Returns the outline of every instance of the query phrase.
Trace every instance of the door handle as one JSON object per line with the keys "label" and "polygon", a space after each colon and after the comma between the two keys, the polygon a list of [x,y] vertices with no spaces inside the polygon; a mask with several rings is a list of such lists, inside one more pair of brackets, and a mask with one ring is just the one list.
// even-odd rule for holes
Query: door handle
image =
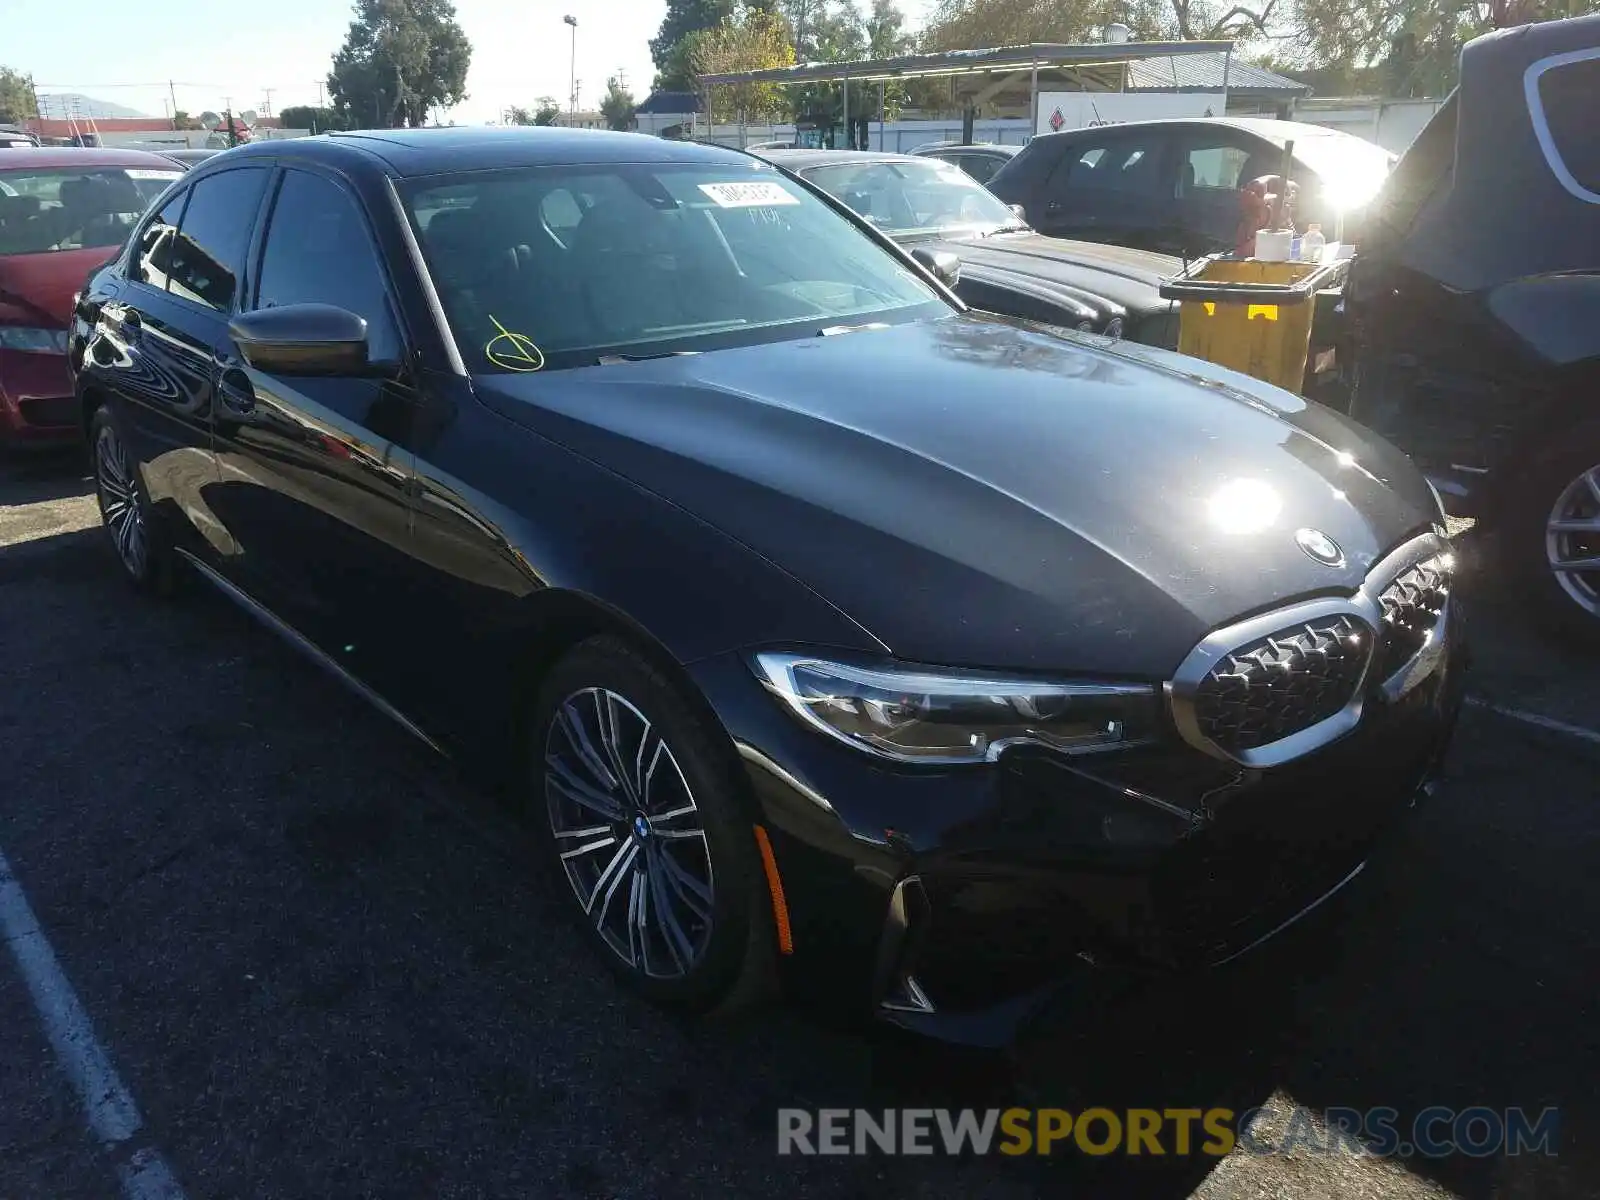
{"label": "door handle", "polygon": [[1061,202],[1052,200],[1047,203],[1045,210],[1048,213],[1053,213],[1060,212],[1062,208]]}
{"label": "door handle", "polygon": [[229,413],[239,416],[248,416],[254,412],[256,404],[253,388],[245,374],[236,368],[230,368],[223,371],[219,377],[216,389],[222,405]]}

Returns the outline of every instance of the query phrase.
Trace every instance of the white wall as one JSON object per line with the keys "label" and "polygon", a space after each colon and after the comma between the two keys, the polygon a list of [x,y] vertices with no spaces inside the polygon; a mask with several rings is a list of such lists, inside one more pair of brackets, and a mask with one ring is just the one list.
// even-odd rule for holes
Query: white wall
{"label": "white wall", "polygon": [[1045,134],[1055,131],[1143,120],[1214,116],[1222,114],[1224,102],[1222,93],[1130,93],[1073,91],[1069,92],[1040,92],[1038,97],[1036,134]]}
{"label": "white wall", "polygon": [[1396,100],[1392,101],[1328,98],[1299,102],[1293,115],[1296,120],[1339,130],[1372,141],[1397,154],[1405,150],[1442,104],[1441,100]]}

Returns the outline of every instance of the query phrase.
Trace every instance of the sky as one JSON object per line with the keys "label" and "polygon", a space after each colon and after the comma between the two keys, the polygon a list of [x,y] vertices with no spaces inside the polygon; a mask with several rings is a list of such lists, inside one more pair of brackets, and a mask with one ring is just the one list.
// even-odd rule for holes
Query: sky
{"label": "sky", "polygon": [[[130,107],[153,116],[167,115],[174,94],[179,108],[194,115],[231,103],[236,111],[263,110],[269,99],[274,113],[289,105],[318,103],[318,89],[349,24],[352,10],[336,0],[273,0],[268,4],[229,6],[193,0],[138,0],[138,39],[84,35],[82,23],[63,19],[61,0],[0,0],[5,32],[0,64],[33,76],[41,93],[70,90]],[[474,48],[465,102],[448,115],[461,123],[493,122],[508,105],[532,106],[540,96],[554,96],[565,106],[573,52],[572,29],[561,21],[566,13],[577,17],[576,66],[582,106],[592,109],[603,93],[606,79],[620,70],[637,99],[646,96],[654,69],[647,46],[665,14],[666,0],[456,0],[458,19]],[[900,0],[911,27],[918,27],[935,0]]]}

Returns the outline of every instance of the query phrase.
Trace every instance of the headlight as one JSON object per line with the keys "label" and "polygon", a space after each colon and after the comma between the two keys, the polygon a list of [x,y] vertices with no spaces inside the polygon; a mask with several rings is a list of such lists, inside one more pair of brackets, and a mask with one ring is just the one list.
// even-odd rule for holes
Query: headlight
{"label": "headlight", "polygon": [[0,349],[42,353],[65,353],[67,349],[67,331],[0,325]]}
{"label": "headlight", "polygon": [[787,653],[759,653],[755,658],[756,669],[770,690],[808,725],[859,749],[897,761],[913,763],[968,763],[994,760],[1005,746],[1031,742],[1073,754],[1119,748],[1151,740],[1157,726],[1159,703],[1155,687],[1147,685],[1063,682],[995,677],[985,673],[906,666],[867,668]]}
{"label": "headlight", "polygon": [[1123,338],[1124,324],[1121,317],[1114,317],[1107,324],[1104,331],[1105,336],[1115,339],[1119,339]]}

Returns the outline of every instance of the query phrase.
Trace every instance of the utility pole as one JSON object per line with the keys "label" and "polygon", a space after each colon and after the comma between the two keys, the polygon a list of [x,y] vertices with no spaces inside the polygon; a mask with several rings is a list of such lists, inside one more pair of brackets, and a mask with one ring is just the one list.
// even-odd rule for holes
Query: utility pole
{"label": "utility pole", "polygon": [[171,104],[173,116],[173,125],[176,130],[176,115],[179,110],[176,100],[175,93],[175,86],[172,80],[169,79],[169,96],[171,100]]}
{"label": "utility pole", "polygon": [[265,98],[263,107],[265,116],[269,118],[272,117],[272,98],[273,92],[278,89],[270,88],[264,88]]}
{"label": "utility pole", "polygon": [[36,132],[42,136],[43,130],[43,113],[40,103],[34,76],[30,73],[28,78],[29,86],[32,96],[35,110]]}
{"label": "utility pole", "polygon": [[571,57],[570,78],[571,86],[569,95],[570,101],[570,111],[575,115],[577,111],[577,83],[575,71],[577,19],[569,14],[563,17],[564,23],[572,27],[571,44]]}
{"label": "utility pole", "polygon": [[326,108],[325,91],[325,82],[319,79],[317,82],[318,92],[318,108]]}

